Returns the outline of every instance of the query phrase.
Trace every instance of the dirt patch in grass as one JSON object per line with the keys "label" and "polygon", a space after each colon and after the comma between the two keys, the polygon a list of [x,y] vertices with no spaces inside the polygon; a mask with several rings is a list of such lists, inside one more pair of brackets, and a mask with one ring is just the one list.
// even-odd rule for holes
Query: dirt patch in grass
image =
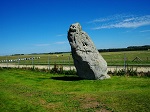
{"label": "dirt patch in grass", "polygon": [[77,100],[77,98],[80,103],[80,108],[85,109],[83,110],[88,110],[91,109],[96,111],[94,112],[111,112],[113,111],[109,110],[109,107],[108,109],[106,105],[102,103],[97,100],[97,97],[88,95],[83,95],[79,97],[80,96],[76,97],[73,98]]}
{"label": "dirt patch in grass", "polygon": [[99,107],[99,102],[97,102],[95,98],[89,97],[83,97],[81,98],[80,99],[81,107],[85,109],[91,108],[95,108]]}
{"label": "dirt patch in grass", "polygon": [[54,103],[50,103],[43,99],[40,99],[39,102],[43,107],[49,110],[50,109],[51,110],[55,110],[55,109],[60,107],[61,103],[60,102]]}

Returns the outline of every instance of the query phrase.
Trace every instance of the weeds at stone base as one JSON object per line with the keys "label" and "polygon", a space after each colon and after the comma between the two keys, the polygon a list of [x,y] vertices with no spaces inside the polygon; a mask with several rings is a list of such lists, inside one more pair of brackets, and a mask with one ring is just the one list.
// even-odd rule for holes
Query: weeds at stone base
{"label": "weeds at stone base", "polygon": [[[63,69],[63,65],[59,65],[55,64],[53,68],[51,70],[43,68],[44,69],[39,69],[39,68],[32,66],[34,67],[28,67],[16,68],[4,67],[0,67],[0,70],[7,69],[19,69],[28,70],[42,72],[57,74],[73,75],[77,75],[77,74],[76,70],[72,69],[74,70],[65,70]],[[111,71],[108,71],[108,75],[113,76],[130,76],[145,77],[150,77],[150,71],[146,72],[140,71],[142,72],[137,72],[137,69],[133,70],[133,67],[129,68],[131,67],[128,67],[127,70],[123,69]]]}
{"label": "weeds at stone base", "polygon": [[4,67],[0,67],[0,70],[7,69],[17,69],[28,70],[40,72],[52,73],[53,74],[58,74],[71,75],[77,75],[77,73],[74,69],[72,70],[63,70],[63,66],[61,65],[57,65],[55,64],[53,68],[51,70],[43,68],[41,69],[38,68],[33,66],[34,67],[25,67],[19,68],[18,66],[18,68]]}
{"label": "weeds at stone base", "polygon": [[137,72],[137,70],[129,69],[128,70],[120,69],[121,70],[116,71],[118,70],[112,71],[108,71],[108,75],[113,76],[131,76],[144,77],[150,77],[150,71],[146,72],[140,71],[142,72]]}

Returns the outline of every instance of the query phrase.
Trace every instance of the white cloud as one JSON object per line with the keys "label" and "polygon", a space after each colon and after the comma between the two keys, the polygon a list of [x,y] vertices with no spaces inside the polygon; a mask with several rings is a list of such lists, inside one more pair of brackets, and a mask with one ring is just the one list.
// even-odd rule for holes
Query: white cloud
{"label": "white cloud", "polygon": [[62,41],[54,43],[55,44],[65,44],[69,42],[66,41]]}
{"label": "white cloud", "polygon": [[134,20],[136,18],[131,17],[133,18],[128,18],[124,20],[124,22],[128,22]]}
{"label": "white cloud", "polygon": [[[141,16],[125,15],[115,15],[113,18],[113,16],[108,19],[109,18],[103,18],[95,20],[93,20],[93,24],[94,23],[98,24],[97,27],[91,28],[95,30],[102,29],[118,28],[136,28],[144,26],[150,25],[150,15]],[[104,20],[106,21],[101,21]]]}
{"label": "white cloud", "polygon": [[59,35],[55,35],[58,37],[66,36],[66,34],[57,34]]}
{"label": "white cloud", "polygon": [[103,18],[96,19],[92,21],[88,22],[89,23],[98,23],[102,22],[100,23],[105,22],[110,22],[114,20],[115,21],[120,21],[120,19],[124,19],[122,18],[126,19],[130,17],[133,17],[133,15],[117,14],[116,15],[110,16]]}
{"label": "white cloud", "polygon": [[66,41],[60,41],[58,42],[57,42],[49,44],[34,44],[34,46],[41,47],[42,47],[53,45],[57,45],[55,44],[59,45],[69,43]]}
{"label": "white cloud", "polygon": [[150,30],[141,30],[143,31],[139,31],[143,33],[144,32],[150,32]]}
{"label": "white cloud", "polygon": [[44,46],[49,46],[51,44],[35,44],[35,46],[43,47]]}
{"label": "white cloud", "polygon": [[111,19],[109,18],[99,18],[101,19],[96,19],[92,21],[91,21],[87,23],[91,23],[102,22],[109,21]]}

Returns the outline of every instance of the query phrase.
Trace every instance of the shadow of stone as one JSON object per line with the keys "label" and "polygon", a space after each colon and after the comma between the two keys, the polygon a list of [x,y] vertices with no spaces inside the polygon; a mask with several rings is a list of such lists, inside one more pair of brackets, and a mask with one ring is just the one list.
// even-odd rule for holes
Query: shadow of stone
{"label": "shadow of stone", "polygon": [[77,81],[84,80],[82,78],[74,76],[62,76],[60,77],[51,77],[51,79],[56,80],[69,81]]}

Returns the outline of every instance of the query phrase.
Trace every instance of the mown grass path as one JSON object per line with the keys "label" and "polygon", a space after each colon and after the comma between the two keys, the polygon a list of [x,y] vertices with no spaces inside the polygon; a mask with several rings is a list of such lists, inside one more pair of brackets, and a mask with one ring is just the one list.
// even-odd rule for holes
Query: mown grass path
{"label": "mown grass path", "polygon": [[0,111],[3,112],[31,112],[29,111],[38,112],[69,112],[102,111],[110,111],[126,112],[128,111],[133,112],[137,111],[140,112],[144,112],[142,111],[148,112],[150,109],[150,78],[126,77],[113,77],[109,79],[101,81],[99,80],[82,80],[76,76],[57,75],[41,72],[37,72],[28,70],[12,69],[1,69],[0,72]]}

